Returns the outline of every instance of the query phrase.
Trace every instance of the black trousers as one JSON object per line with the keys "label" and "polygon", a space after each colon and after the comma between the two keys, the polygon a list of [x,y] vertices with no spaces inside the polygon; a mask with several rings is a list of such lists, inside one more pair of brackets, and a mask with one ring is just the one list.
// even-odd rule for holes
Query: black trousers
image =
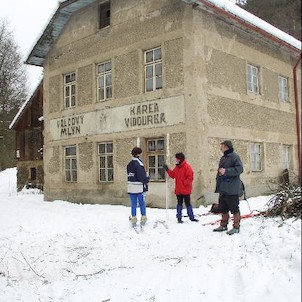
{"label": "black trousers", "polygon": [[233,214],[240,212],[239,207],[239,195],[226,195],[220,194],[219,199],[219,207],[222,213],[228,213],[229,211]]}
{"label": "black trousers", "polygon": [[189,194],[187,195],[176,195],[177,199],[177,201],[178,205],[182,205],[184,201],[186,206],[187,207],[191,205],[190,202],[190,196]]}

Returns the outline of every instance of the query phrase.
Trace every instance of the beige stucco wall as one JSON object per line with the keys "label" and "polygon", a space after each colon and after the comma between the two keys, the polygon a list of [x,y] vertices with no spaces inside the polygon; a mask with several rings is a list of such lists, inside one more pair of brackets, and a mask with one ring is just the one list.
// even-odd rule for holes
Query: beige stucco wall
{"label": "beige stucco wall", "polygon": [[[269,192],[267,183],[276,180],[281,170],[281,143],[293,146],[293,171],[298,171],[295,159],[297,152],[296,143],[292,69],[295,62],[288,53],[252,37],[209,14],[177,0],[159,0],[145,1],[133,0],[123,1],[113,0],[111,8],[111,26],[99,31],[97,21],[97,1],[73,16],[47,58],[44,68],[44,84],[45,150],[44,155],[45,177],[45,200],[64,199],[74,202],[128,204],[126,189],[126,166],[131,157],[130,150],[139,143],[145,149],[145,139],[155,137],[166,137],[166,161],[170,166],[174,166],[174,153],[183,151],[194,170],[195,178],[193,186],[192,200],[194,207],[203,202],[213,202],[218,198],[214,194],[216,169],[220,157],[219,144],[224,139],[233,139],[236,151],[241,156],[245,171],[242,177],[250,196]],[[98,117],[100,112],[109,113],[120,112],[110,120],[112,129],[116,129],[117,118],[132,104],[157,102],[174,100],[178,106],[161,107],[171,122],[159,126],[116,130],[112,133],[97,130],[98,124],[92,119],[86,126],[87,132],[80,135],[60,138],[54,135],[54,126],[58,120],[81,115]],[[144,51],[161,45],[163,61],[163,89],[155,92],[144,93]],[[97,143],[111,140],[114,145],[114,183],[99,183]],[[112,60],[113,99],[98,103],[96,93],[96,65],[107,60]],[[64,146],[77,145],[78,173],[78,183],[64,183]],[[77,106],[67,110],[63,108],[63,74],[77,72]],[[260,96],[246,92],[246,63],[260,65],[261,81]],[[263,171],[255,173],[250,171],[249,147],[251,142],[263,142],[265,154]],[[151,182],[146,202],[150,206],[165,207],[166,184],[162,182]],[[290,103],[281,103],[278,99],[278,74],[289,77]],[[170,206],[174,206],[173,180],[168,180],[168,198]]]}

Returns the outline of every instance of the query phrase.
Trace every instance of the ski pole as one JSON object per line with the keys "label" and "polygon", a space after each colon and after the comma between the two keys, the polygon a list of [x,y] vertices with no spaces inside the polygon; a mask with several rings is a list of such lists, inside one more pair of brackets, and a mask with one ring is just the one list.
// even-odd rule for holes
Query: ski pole
{"label": "ski pole", "polygon": [[165,184],[166,194],[165,198],[166,196],[165,200],[166,198],[165,203],[166,201],[166,220],[169,220],[168,209],[168,177],[166,177]]}

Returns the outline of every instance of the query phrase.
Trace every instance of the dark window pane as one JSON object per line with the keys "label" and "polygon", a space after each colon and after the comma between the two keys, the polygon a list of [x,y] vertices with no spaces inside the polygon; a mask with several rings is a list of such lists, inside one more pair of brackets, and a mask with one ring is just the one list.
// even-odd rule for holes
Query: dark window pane
{"label": "dark window pane", "polygon": [[155,151],[155,141],[148,141],[148,151]]}
{"label": "dark window pane", "polygon": [[165,170],[163,168],[159,168],[158,171],[158,179],[165,179]]}
{"label": "dark window pane", "polygon": [[107,167],[109,168],[113,168],[113,157],[111,156],[107,156]]}
{"label": "dark window pane", "polygon": [[149,163],[149,167],[155,167],[155,156],[150,156],[148,157]]}
{"label": "dark window pane", "polygon": [[66,171],[65,173],[66,181],[71,181],[71,176],[70,171]]}
{"label": "dark window pane", "polygon": [[162,75],[162,64],[160,63],[161,64],[156,64],[155,67],[155,75],[157,76]]}
{"label": "dark window pane", "polygon": [[113,153],[113,144],[112,143],[108,143],[107,146],[107,153]]}
{"label": "dark window pane", "polygon": [[106,166],[106,164],[105,157],[100,157],[100,168],[105,168]]}
{"label": "dark window pane", "polygon": [[113,181],[113,169],[109,169],[108,172],[108,181]]}
{"label": "dark window pane", "polygon": [[153,66],[147,66],[146,69],[146,78],[148,79],[153,77]]}
{"label": "dark window pane", "polygon": [[99,144],[99,153],[101,154],[105,153],[105,144]]}
{"label": "dark window pane", "polygon": [[72,181],[77,181],[77,171],[72,171]]}
{"label": "dark window pane", "polygon": [[101,169],[100,172],[100,181],[106,181],[106,178],[105,169]]}
{"label": "dark window pane", "polygon": [[156,60],[160,60],[161,58],[161,48],[157,48],[159,49],[154,50],[154,62]]}
{"label": "dark window pane", "polygon": [[152,79],[148,79],[146,82],[146,91],[152,91],[153,89],[153,80]]}
{"label": "dark window pane", "polygon": [[72,169],[76,170],[77,168],[77,160],[76,159],[72,159]]}
{"label": "dark window pane", "polygon": [[149,168],[149,175],[151,179],[155,179],[155,169],[153,168]]}
{"label": "dark window pane", "polygon": [[146,52],[146,63],[149,63],[153,61],[153,51],[150,51]]}

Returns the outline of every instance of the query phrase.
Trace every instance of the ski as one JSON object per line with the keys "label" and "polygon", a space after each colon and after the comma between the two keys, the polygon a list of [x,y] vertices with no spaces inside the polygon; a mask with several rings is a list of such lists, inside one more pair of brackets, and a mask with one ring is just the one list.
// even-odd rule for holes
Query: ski
{"label": "ski", "polygon": [[[199,217],[205,216],[212,215],[218,215],[221,213],[217,213],[207,212],[206,213],[196,214],[193,215]],[[187,215],[183,215],[183,217],[190,217]]]}
{"label": "ski", "polygon": [[167,230],[168,228],[168,226],[166,222],[164,221],[158,220],[154,222],[153,228],[155,228],[159,225],[157,224],[162,224]]}
{"label": "ski", "polygon": [[[257,213],[242,214],[241,216],[241,219],[244,219],[253,217],[257,216],[264,215],[264,212],[259,212]],[[202,226],[210,225],[214,225],[220,222],[222,220],[220,219],[206,223],[203,223]],[[230,219],[233,220],[233,217]]]}

